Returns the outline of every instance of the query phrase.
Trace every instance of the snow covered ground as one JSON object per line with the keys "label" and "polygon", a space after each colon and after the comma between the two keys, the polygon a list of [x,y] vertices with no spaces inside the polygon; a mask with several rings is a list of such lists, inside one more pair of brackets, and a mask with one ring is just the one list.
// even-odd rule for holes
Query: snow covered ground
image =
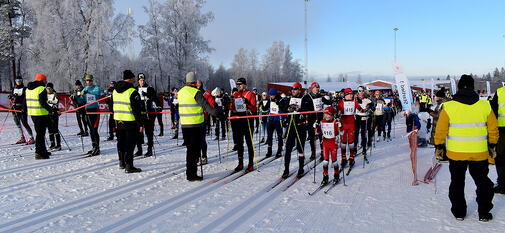
{"label": "snow covered ground", "polygon": [[[467,218],[461,222],[454,219],[450,211],[450,202],[447,195],[450,178],[447,164],[443,165],[435,184],[422,184],[411,187],[412,173],[407,139],[401,136],[404,132],[403,119],[397,118],[395,137],[392,142],[379,142],[374,149],[368,165],[362,169],[362,157],[357,157],[357,165],[346,179],[347,186],[343,186],[342,182],[328,193],[319,192],[312,196],[306,194],[316,188],[322,177],[322,165],[317,166],[316,184],[313,183],[313,172],[285,191],[281,191],[290,181],[288,180],[269,192],[265,190],[279,179],[283,161],[278,159],[260,168],[260,172],[252,172],[235,180],[227,179],[216,182],[211,181],[228,173],[237,163],[236,153],[230,153],[226,163],[227,142],[220,141],[221,164],[218,155],[218,143],[209,137],[209,164],[204,166],[204,182],[187,182],[185,178],[185,148],[177,146],[177,140],[172,140],[168,126],[163,137],[158,137],[159,144],[155,142],[156,158],[136,159],[134,164],[144,170],[140,174],[125,174],[118,166],[115,142],[104,142],[107,132],[107,124],[100,128],[102,156],[80,159],[82,152],[80,138],[74,135],[78,132],[75,115],[69,114],[66,124],[65,115],[60,118],[60,128],[72,151],[66,150],[54,153],[50,160],[34,160],[34,153],[28,146],[10,145],[20,138],[11,116],[7,119],[4,129],[0,135],[0,232],[220,232],[502,232],[505,227],[505,195],[498,195],[494,197],[493,221],[486,223],[479,222],[475,197],[475,185],[467,173],[466,197],[468,204]],[[418,177],[422,177],[431,164],[433,148],[418,149]],[[257,144],[258,159],[263,158],[267,146],[261,145],[261,155]],[[493,182],[496,178],[495,166],[490,166],[490,176]],[[84,151],[91,149],[89,136],[84,141]],[[298,166],[293,152],[292,171]],[[6,113],[1,113],[0,118],[3,122]]]}

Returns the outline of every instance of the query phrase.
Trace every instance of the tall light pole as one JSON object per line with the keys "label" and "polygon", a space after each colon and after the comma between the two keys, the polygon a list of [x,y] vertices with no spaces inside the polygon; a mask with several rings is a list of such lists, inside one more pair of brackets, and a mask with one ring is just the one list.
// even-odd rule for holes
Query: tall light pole
{"label": "tall light pole", "polygon": [[308,40],[307,23],[307,5],[309,1],[310,0],[305,0],[305,8],[304,10],[305,14],[304,18],[304,22],[305,40],[304,38],[305,46],[305,81],[307,82],[309,78],[308,71]]}
{"label": "tall light pole", "polygon": [[[505,38],[505,35],[504,35],[501,37]],[[504,69],[505,67],[505,62],[504,64]]]}
{"label": "tall light pole", "polygon": [[395,27],[393,30],[394,30],[394,61],[396,64],[397,58],[397,32],[399,29]]}

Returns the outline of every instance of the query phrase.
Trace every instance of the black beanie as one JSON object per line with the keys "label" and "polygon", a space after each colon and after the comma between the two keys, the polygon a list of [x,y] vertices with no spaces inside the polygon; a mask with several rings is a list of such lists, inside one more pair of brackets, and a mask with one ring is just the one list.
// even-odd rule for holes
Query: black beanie
{"label": "black beanie", "polygon": [[76,80],[75,85],[83,86],[82,85],[82,84],[80,80]]}
{"label": "black beanie", "polygon": [[131,79],[135,78],[135,76],[131,70],[125,70],[123,73],[123,80]]}
{"label": "black beanie", "polygon": [[247,85],[246,80],[245,78],[242,77],[238,78],[238,79],[236,83],[238,85],[243,84]]}
{"label": "black beanie", "polygon": [[438,92],[437,90],[436,97],[440,97],[441,98],[445,97],[445,93],[446,91],[445,87],[442,87]]}
{"label": "black beanie", "polygon": [[46,84],[46,87],[50,87],[50,88],[54,89],[54,87],[53,83],[50,82]]}
{"label": "black beanie", "polygon": [[457,86],[458,89],[469,89],[474,90],[474,79],[469,75],[463,74],[460,79]]}

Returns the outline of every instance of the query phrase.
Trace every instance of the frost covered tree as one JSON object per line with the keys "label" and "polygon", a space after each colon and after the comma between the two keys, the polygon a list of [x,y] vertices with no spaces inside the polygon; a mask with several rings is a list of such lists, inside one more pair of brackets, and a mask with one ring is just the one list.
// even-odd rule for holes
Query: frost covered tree
{"label": "frost covered tree", "polygon": [[234,79],[236,79],[242,77],[247,77],[250,72],[249,59],[247,50],[243,48],[240,48],[237,54],[234,55],[234,58],[231,67],[231,72]]}
{"label": "frost covered tree", "polygon": [[[10,87],[12,87],[13,81],[15,77],[21,75],[21,64],[26,50],[24,46],[24,40],[31,35],[31,31],[30,22],[32,18],[30,13],[31,11],[24,0],[0,0],[0,63],[2,63],[0,72],[2,73],[1,77],[5,77],[4,81],[8,81]],[[2,87],[2,78],[0,78],[0,90]]]}

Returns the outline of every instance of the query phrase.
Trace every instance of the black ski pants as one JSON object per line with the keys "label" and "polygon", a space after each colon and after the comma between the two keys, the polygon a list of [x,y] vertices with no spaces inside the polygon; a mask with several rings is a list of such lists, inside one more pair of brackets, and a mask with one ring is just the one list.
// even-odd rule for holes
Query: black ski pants
{"label": "black ski pants", "polygon": [[[90,136],[92,143],[93,148],[99,148],[99,144],[100,140],[98,132],[99,123],[100,115],[96,114],[87,114],[86,116],[88,120],[88,125],[90,132]],[[91,108],[93,109],[88,109],[85,111],[90,112],[96,112],[99,110],[96,108]]]}
{"label": "black ski pants", "polygon": [[278,145],[278,149],[277,149],[279,152],[282,151],[283,144],[283,140],[282,135],[283,134],[281,124],[279,120],[270,120],[268,121],[267,136],[267,144],[271,149],[273,142],[273,136],[274,130],[277,134]]}
{"label": "black ski pants", "polygon": [[[20,135],[27,137],[27,141],[28,141],[28,137],[33,137],[33,133],[31,128],[29,124],[28,125],[27,114],[26,112],[20,112],[22,113],[17,112],[13,112],[14,120],[15,123],[19,130]],[[27,134],[26,136],[24,132],[22,129],[21,123],[24,126]]]}
{"label": "black ski pants", "polygon": [[80,128],[80,132],[88,132],[88,123],[86,111],[84,108],[83,108],[76,111],[76,116],[79,128]]}
{"label": "black ski pants", "polygon": [[[364,117],[357,115],[356,114],[355,121],[355,126],[354,143],[354,147],[357,151],[358,147],[358,141],[362,142],[361,143],[362,149],[364,151],[366,151],[367,139],[366,134],[367,128],[367,118],[366,116]],[[359,136],[361,135],[361,140],[359,140]]]}
{"label": "black ski pants", "polygon": [[50,122],[49,115],[44,115],[46,116],[31,116],[34,126],[36,134],[35,143],[35,153],[39,154],[40,155],[46,155],[47,151],[45,143],[45,135],[46,131],[49,126]]}
{"label": "black ski pants", "polygon": [[108,121],[109,133],[109,137],[113,138],[114,137],[114,133],[116,129],[116,123],[114,119],[114,115],[110,113]]}
{"label": "black ski pants", "polygon": [[121,164],[125,163],[124,164],[130,167],[133,167],[133,153],[136,143],[137,138],[137,134],[139,130],[138,128],[133,128],[135,129],[129,129],[127,130],[123,129],[119,129],[116,131],[117,141],[117,147],[119,160]]}
{"label": "black ski pants", "polygon": [[298,125],[292,121],[290,126],[288,126],[288,130],[286,142],[285,165],[285,169],[289,169],[289,166],[291,157],[291,153],[296,143],[296,149],[299,155],[298,157],[304,157],[304,148],[306,136],[306,128],[305,123],[300,123],[300,125]]}
{"label": "black ski pants", "polygon": [[50,123],[48,129],[50,141],[52,146],[54,146],[55,142],[55,138],[56,140],[56,144],[57,146],[61,146],[61,137],[59,133],[59,127],[58,129],[59,119],[59,115],[55,114],[51,115],[50,116]]}
{"label": "black ski pants", "polygon": [[[234,135],[235,142],[237,146],[237,150],[239,162],[243,161],[244,155],[244,138],[248,148],[249,165],[253,165],[254,153],[252,135],[254,132],[254,120],[250,118],[246,119],[237,119],[231,120],[232,123],[235,122],[236,129],[235,127]],[[236,132],[236,138],[235,136]]]}
{"label": "black ski pants", "polygon": [[225,137],[226,135],[226,120],[224,118],[220,118],[218,121],[216,118],[216,126],[215,131],[216,137],[218,137],[220,136],[220,132],[222,132],[222,137]]}
{"label": "black ski pants", "polygon": [[186,145],[187,150],[186,155],[186,174],[187,178],[192,178],[197,176],[197,162],[200,155],[202,142],[201,143],[202,135],[205,131],[204,125],[200,125],[202,126],[187,128],[183,127],[182,129],[184,141]]}
{"label": "black ski pants", "polygon": [[452,204],[451,211],[455,217],[465,217],[467,212],[467,206],[464,193],[466,170],[468,169],[474,181],[477,188],[476,191],[476,200],[478,204],[478,210],[479,214],[487,214],[493,207],[492,201],[494,196],[493,187],[493,183],[488,176],[489,168],[487,159],[482,161],[461,161],[449,160],[449,169],[451,176],[451,182],[449,188],[449,198]]}
{"label": "black ski pants", "polygon": [[503,187],[505,186],[505,127],[499,127],[499,138],[496,149],[497,153],[497,158],[496,156],[495,162],[497,173],[497,184]]}

